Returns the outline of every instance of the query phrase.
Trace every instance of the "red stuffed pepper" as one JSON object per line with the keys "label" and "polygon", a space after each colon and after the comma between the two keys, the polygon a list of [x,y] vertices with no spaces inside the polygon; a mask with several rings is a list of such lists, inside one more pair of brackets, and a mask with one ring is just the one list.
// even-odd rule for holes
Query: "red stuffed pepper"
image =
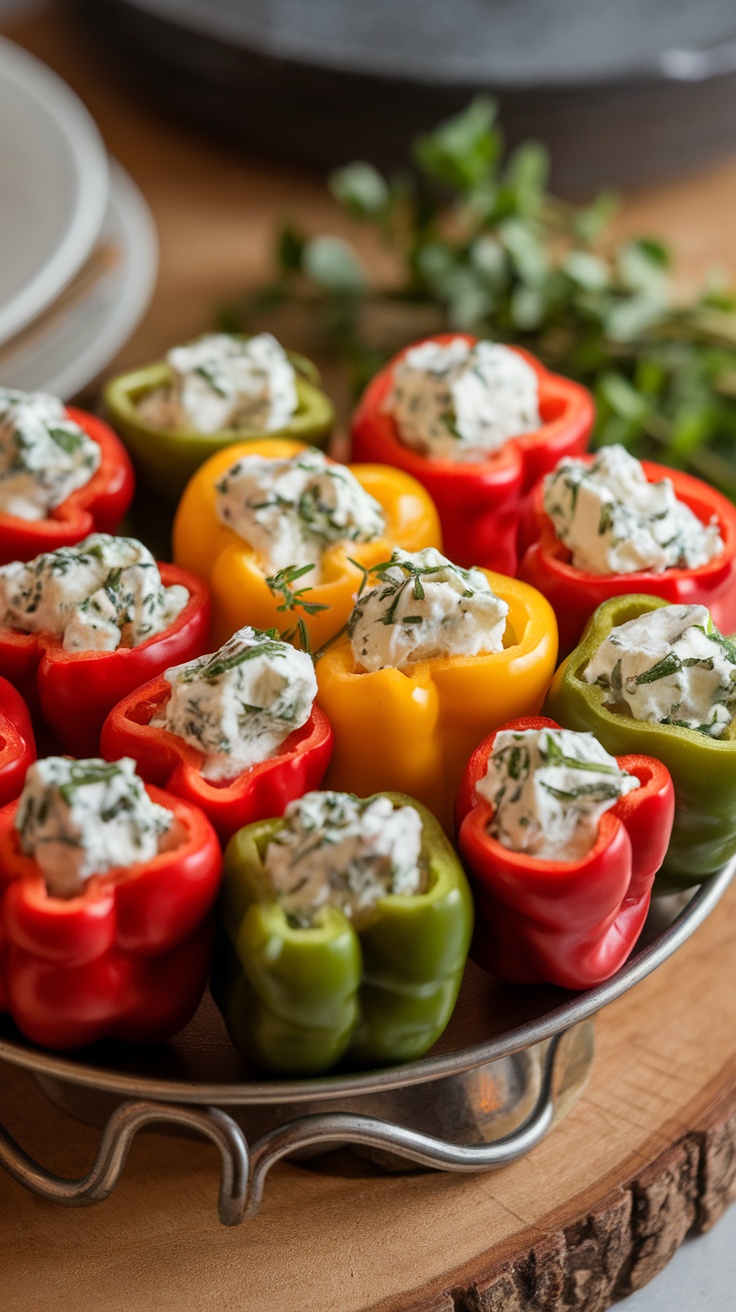
{"label": "red stuffed pepper", "polygon": [[[724,633],[736,631],[736,507],[711,486],[683,472],[650,462],[641,462],[641,467],[650,485],[659,484],[666,479],[671,482],[677,500],[690,510],[704,528],[716,525],[722,540],[722,549],[711,559],[695,567],[669,566],[656,573],[653,569],[599,574],[573,566],[570,551],[557,535],[552,521],[544,509],[544,484],[540,481],[531,493],[524,531],[526,546],[517,575],[539,590],[550,602],[557,616],[560,636],[560,656],[564,657],[577,646],[588,621],[599,605],[613,597],[634,592],[656,596],[671,604],[703,604],[709,608],[715,625]],[[591,455],[581,458],[589,465],[596,457]]]}
{"label": "red stuffed pepper", "polygon": [[[170,817],[168,843],[148,859],[94,873],[76,888],[50,889],[44,862],[53,845],[47,837],[35,856],[23,851],[24,830],[15,826],[27,796],[0,811],[0,1008],[9,1012],[19,1029],[32,1041],[56,1050],[69,1050],[109,1037],[134,1042],[160,1042],[182,1028],[194,1014],[207,982],[213,938],[212,910],[221,874],[221,850],[212,826],[197,808],[156,788],[146,788],[144,798],[154,813]],[[79,781],[94,788],[109,788],[115,767],[101,761],[72,762],[65,758],[51,758],[28,772],[57,763],[70,778],[58,791],[79,791]],[[30,822],[36,825],[54,823],[47,792],[45,804],[52,821],[35,809]],[[119,772],[126,787],[139,782],[129,769]]]}
{"label": "red stuffed pepper", "polygon": [[674,815],[674,794],[669,772],[659,761],[639,754],[613,758],[621,770],[639,782],[598,819],[591,847],[575,860],[555,860],[508,848],[488,831],[494,819],[494,806],[476,791],[476,785],[484,779],[498,734],[560,729],[554,721],[541,717],[516,719],[483,741],[470,759],[458,794],[456,812],[460,853],[470,878],[476,904],[476,930],[472,955],[481,966],[503,979],[518,983],[550,983],[569,989],[586,989],[610,977],[625,961],[638,938],[647,915],[653,881],[666,853]]}
{"label": "red stuffed pepper", "polygon": [[[198,577],[174,565],[161,564],[159,577],[150,553],[135,540],[94,535],[72,548],[64,549],[61,556],[44,555],[29,563],[20,575],[9,565],[0,577],[5,615],[13,615],[14,627],[0,626],[0,675],[7,677],[24,695],[34,715],[49,729],[60,749],[75,755],[96,753],[103,721],[120,698],[170,666],[204,652],[210,627],[209,589]],[[89,570],[98,568],[96,590],[73,609],[62,610],[57,604],[75,569]],[[44,597],[40,595],[47,583],[50,596],[48,607],[49,623],[76,624],[76,648],[65,645],[67,637],[42,628]],[[158,598],[160,629],[145,621]],[[97,650],[111,633],[123,644]],[[181,607],[169,621],[166,617],[172,612],[174,596]],[[119,559],[130,562],[127,568],[109,566]],[[127,644],[124,631],[131,629],[138,624]],[[127,587],[140,589],[138,598]],[[144,637],[150,626],[155,629],[150,637]]]}
{"label": "red stuffed pepper", "polygon": [[35,759],[36,755],[34,738],[29,711],[21,695],[7,680],[0,678],[0,806],[4,806],[17,797],[22,789],[28,767]]}
{"label": "red stuffed pepper", "polygon": [[65,418],[78,426],[100,448],[100,460],[95,471],[86,483],[73,491],[42,518],[32,519],[0,510],[0,565],[17,560],[29,560],[41,553],[78,543],[93,532],[114,533],[128,509],[134,493],[134,475],[131,461],[125,448],[109,426],[96,416],[69,406],[64,411]]}
{"label": "red stuffed pepper", "polygon": [[139,688],[113,708],[103,727],[100,742],[101,754],[110,761],[127,754],[137,761],[139,773],[148,782],[165,786],[168,791],[196,804],[209,818],[224,844],[240,828],[266,818],[281,817],[288,802],[320,787],[332,753],[333,733],[327,716],[314,704],[305,724],[290,734],[272,756],[243,770],[226,782],[211,782],[202,773],[205,756],[199,748],[163,726],[150,724],[152,720],[158,719],[171,695],[171,684],[162,676]]}
{"label": "red stuffed pepper", "polygon": [[[563,456],[577,454],[585,450],[594,419],[593,399],[582,385],[550,372],[523,348],[507,348],[533,371],[537,382],[539,419],[532,431],[519,431],[479,459],[463,460],[430,456],[400,440],[398,423],[387,407],[394,389],[395,370],[416,346],[406,348],[370,382],[358,406],[352,424],[352,459],[360,461],[375,461],[401,468],[424,485],[438,508],[446,555],[462,566],[480,565],[507,574],[515,574],[518,562],[517,539],[523,498],[529,488]],[[443,346],[459,341],[474,347],[479,339],[463,334],[441,334],[427,341]]]}

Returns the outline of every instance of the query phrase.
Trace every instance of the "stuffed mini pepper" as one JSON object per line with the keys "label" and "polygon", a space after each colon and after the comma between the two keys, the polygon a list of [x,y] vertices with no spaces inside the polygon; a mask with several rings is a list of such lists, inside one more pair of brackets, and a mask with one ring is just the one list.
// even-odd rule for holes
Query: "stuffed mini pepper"
{"label": "stuffed mini pepper", "polygon": [[112,761],[123,754],[134,757],[143,778],[195,803],[206,813],[224,842],[237,830],[255,821],[281,815],[288,802],[320,786],[332,752],[332,732],[326,715],[313,703],[318,689],[311,657],[280,639],[275,631],[263,632],[244,626],[216,652],[166,670],[163,675],[143,685],[114,707],[103,726],[100,743],[102,754]]}
{"label": "stuffed mini pepper", "polygon": [[135,1042],[155,1042],[168,1038],[189,1022],[205,989],[214,934],[211,911],[219,885],[222,855],[213,828],[197,808],[157,789],[145,789],[130,759],[116,762],[49,757],[29,767],[21,799],[0,811],[0,1009],[8,1011],[20,1030],[34,1043],[64,1051],[110,1037]]}
{"label": "stuffed mini pepper", "polygon": [[94,534],[77,545],[41,555],[29,562],[16,562],[0,567],[0,673],[17,686],[64,751],[79,754],[98,751],[99,734],[106,715],[121,697],[176,661],[188,659],[205,651],[210,621],[209,594],[200,579],[172,565],[157,565],[147,548],[134,539]]}
{"label": "stuffed mini pepper", "polygon": [[520,983],[550,983],[571,989],[586,989],[610,977],[625,961],[638,938],[647,915],[653,882],[666,852],[673,819],[674,793],[669,773],[659,761],[643,755],[611,756],[591,733],[563,730],[553,721],[539,717],[514,720],[486,739],[470,758],[457,798],[458,846],[473,888],[478,913],[472,954],[477,963],[505,980]]}
{"label": "stuffed mini pepper", "polygon": [[523,497],[530,487],[563,456],[584,452],[595,416],[591,396],[581,385],[548,371],[528,352],[459,334],[443,334],[407,348],[371,381],[356,411],[352,427],[354,459],[375,460],[401,468],[424,484],[438,507],[445,549],[462,566],[477,564],[510,574],[517,572],[517,537]]}
{"label": "stuffed mini pepper", "polygon": [[132,452],[146,484],[168,499],[177,499],[189,478],[204,461],[223,447],[273,433],[325,446],[334,424],[334,407],[319,386],[319,374],[309,360],[285,351],[272,335],[264,333],[249,338],[227,334],[210,334],[169,351],[166,360],[118,377],[107,385],[105,395],[108,416]]}
{"label": "stuffed mini pepper", "polygon": [[402,471],[374,465],[345,466],[298,442],[270,439],[232,447],[211,458],[190,481],[177,511],[174,527],[174,559],[207,580],[213,593],[213,639],[220,644],[245,623],[295,636],[298,627],[314,649],[323,645],[346,623],[364,569],[385,558],[395,543],[411,550],[441,543],[436,511],[425,489]]}
{"label": "stuffed mini pepper", "polygon": [[631,595],[612,599],[597,609],[580,644],[554,675],[545,706],[558,722],[574,730],[590,730],[610,753],[648,753],[664,763],[672,775],[676,798],[676,811],[671,840],[656,891],[690,887],[717,871],[736,851],[736,645],[717,631],[704,605],[668,605],[657,597]]}
{"label": "stuffed mini pepper", "polygon": [[548,597],[558,617],[561,651],[565,656],[577,643],[589,618],[601,602],[627,592],[648,593],[671,603],[708,605],[714,623],[728,633],[736,628],[736,508],[716,490],[684,473],[634,459],[622,446],[604,447],[594,456],[563,460],[533,491],[531,541],[522,560],[519,575]]}
{"label": "stuffed mini pepper", "polygon": [[0,564],[31,558],[42,552],[77,543],[94,531],[115,532],[132,499],[134,486],[132,467],[127,452],[110,428],[98,418],[77,409],[67,409],[57,397],[43,393],[32,393],[0,388]]}
{"label": "stuffed mini pepper", "polygon": [[373,567],[348,622],[347,634],[317,659],[318,700],[330,719],[335,737],[333,759],[326,778],[329,786],[366,795],[384,786],[419,798],[451,832],[453,802],[460,778],[471,751],[486,734],[512,716],[538,712],[553,671],[557,652],[556,623],[549,603],[529,585],[484,570],[459,568],[433,548],[412,554],[396,549],[390,558]]}
{"label": "stuffed mini pepper", "polygon": [[0,807],[18,797],[24,783],[27,770],[36,757],[35,742],[29,710],[22,696],[7,680],[0,678]]}
{"label": "stuffed mini pepper", "polygon": [[236,1048],[259,1065],[282,1074],[315,1074],[329,1069],[343,1058],[368,1067],[416,1059],[442,1034],[455,1005],[470,942],[473,912],[469,890],[458,858],[435,819],[412,798],[387,792],[363,800],[344,793],[314,792],[289,805],[283,818],[252,825],[236,833],[227,848],[220,906],[221,941],[215,959],[212,989]]}

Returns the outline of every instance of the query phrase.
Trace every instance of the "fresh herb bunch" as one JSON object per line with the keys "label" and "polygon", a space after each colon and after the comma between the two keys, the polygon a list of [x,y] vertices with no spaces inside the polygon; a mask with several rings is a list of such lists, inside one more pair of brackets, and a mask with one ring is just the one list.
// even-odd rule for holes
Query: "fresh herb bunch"
{"label": "fresh herb bunch", "polygon": [[586,208],[567,203],[547,193],[548,159],[544,146],[530,140],[505,158],[494,103],[479,97],[462,113],[413,144],[413,171],[386,178],[368,162],[353,163],[329,176],[330,191],[352,217],[375,230],[395,262],[395,277],[382,286],[370,280],[353,245],[333,235],[310,238],[290,225],[278,235],[276,281],[221,313],[221,325],[231,330],[250,329],[262,313],[298,304],[307,311],[325,346],[348,364],[356,393],[396,350],[414,337],[445,329],[462,330],[527,346],[552,368],[585,382],[594,392],[598,410],[595,443],[621,442],[634,454],[693,469],[736,499],[736,294],[708,285],[688,303],[676,304],[671,288],[671,252],[659,240],[639,239],[612,246],[605,233],[617,201],[605,192]]}

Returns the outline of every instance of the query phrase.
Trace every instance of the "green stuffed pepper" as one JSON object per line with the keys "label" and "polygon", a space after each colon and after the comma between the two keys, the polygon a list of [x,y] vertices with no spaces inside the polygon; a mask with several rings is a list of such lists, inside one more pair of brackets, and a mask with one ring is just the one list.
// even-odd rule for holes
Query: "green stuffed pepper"
{"label": "green stuffed pepper", "polygon": [[227,845],[219,912],[220,938],[211,987],[235,1046],[247,1057],[272,1072],[309,1075],[326,1071],[347,1055],[352,1064],[371,1066],[411,1060],[423,1054],[442,1033],[453,1011],[470,943],[473,915],[470,891],[457,856],[432,813],[411,798],[389,792],[359,800],[349,793],[311,793],[288,806],[284,819],[268,820],[242,828]]}
{"label": "green stuffed pepper", "polygon": [[710,876],[736,853],[736,643],[720,635],[703,606],[670,606],[655,597],[633,594],[612,598],[596,609],[577,648],[557,670],[545,700],[545,712],[569,729],[592,731],[610,754],[642,753],[659,759],[671,772],[676,794],[675,821],[666,858],[655,884],[657,894],[687,888]]}
{"label": "green stuffed pepper", "polygon": [[267,332],[250,338],[236,334],[211,334],[169,351],[166,359],[111,379],[104,391],[107,417],[130,451],[145,484],[170,500],[177,500],[191,476],[213,453],[233,443],[269,436],[294,438],[324,449],[332,431],[335,413],[331,401],[319,387],[320,377],[314,365],[304,357],[287,351]]}

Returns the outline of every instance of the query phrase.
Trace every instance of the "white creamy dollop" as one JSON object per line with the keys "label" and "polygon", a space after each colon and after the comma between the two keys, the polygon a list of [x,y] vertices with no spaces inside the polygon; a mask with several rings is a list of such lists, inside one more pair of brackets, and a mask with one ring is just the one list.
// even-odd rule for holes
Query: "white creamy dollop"
{"label": "white creamy dollop", "polygon": [[575,458],[564,458],[544,481],[544,509],[551,520],[557,537],[570,550],[572,567],[596,575],[625,574],[647,570],[658,574],[675,567],[694,569],[705,564],[723,551],[724,545],[715,519],[704,525],[686,504],[678,500],[669,477],[655,483],[648,482],[642,464],[619,445],[604,446],[590,463]]}
{"label": "white creamy dollop", "polygon": [[596,841],[600,817],[623,796],[639,786],[639,779],[619,768],[616,758],[608,754],[592,734],[546,728],[526,731],[503,730],[497,733],[485,776],[476,784],[476,790],[495,809],[489,831],[506,848],[548,860],[577,861],[592,848]]}
{"label": "white creamy dollop", "polygon": [[312,792],[286,806],[283,826],[270,841],[265,854],[264,867],[283,910],[302,924],[308,924],[320,907],[335,906],[356,923],[367,918],[376,901],[387,894],[411,895],[425,890],[426,876],[421,864],[422,824],[420,814],[411,806],[394,807],[389,797],[380,796],[366,802],[348,793]]}
{"label": "white creamy dollop", "polygon": [[62,402],[53,395],[0,388],[0,511],[30,521],[40,520],[77,490],[89,482],[99,467],[101,460],[101,449],[77,423],[70,419]]}
{"label": "white creamy dollop", "polygon": [[14,822],[22,852],[37,861],[52,896],[69,897],[81,892],[88,877],[149,860],[177,841],[173,813],[151,801],[135,771],[136,761],[127,757],[111,763],[100,759],[73,760],[66,757],[50,757],[30,765]]}
{"label": "white creamy dollop", "polygon": [[245,626],[239,630],[216,652],[164,671],[172,690],[162,717],[152,720],[205,754],[201,776],[216,783],[231,779],[246,769],[273,756],[288,736],[308,721],[318,688],[311,658],[271,632],[264,632]]}
{"label": "white creamy dollop", "polygon": [[248,339],[226,334],[207,334],[191,344],[172,348],[166,358],[170,371],[170,385],[150,391],[138,404],[138,413],[145,422],[168,428],[188,428],[204,434],[230,430],[266,433],[285,428],[299,405],[295,371],[284,349],[271,334],[262,333]]}
{"label": "white creamy dollop", "polygon": [[604,703],[640,721],[677,725],[698,730],[713,737],[720,737],[728,727],[736,710],[736,645],[713,628],[707,607],[699,605],[670,605],[653,610],[612,629],[585,669],[583,676],[587,683],[599,685],[604,691]]}
{"label": "white creamy dollop", "polygon": [[376,567],[371,573],[378,583],[360,596],[348,621],[348,632],[356,664],[366,671],[374,671],[388,666],[400,669],[412,663],[437,657],[499,652],[502,648],[509,605],[494,594],[484,573],[474,568],[467,570],[453,564],[433,547],[414,554],[396,548],[390,560]]}
{"label": "white creamy dollop", "polygon": [[135,539],[94,533],[75,546],[44,553],[27,562],[13,562],[0,568],[0,625],[29,633],[45,632],[60,638],[66,651],[114,650],[120,647],[135,647],[168,627],[188,602],[189,592],[182,586],[163,587],[157,563],[146,547]]}
{"label": "white creamy dollop", "polygon": [[394,368],[392,389],[384,408],[393,414],[401,441],[432,457],[460,461],[481,461],[510,438],[540,428],[537,374],[528,362],[516,351],[492,342],[480,341],[473,345],[458,336],[446,344],[429,341],[411,349]]}
{"label": "white creamy dollop", "polygon": [[222,477],[216,486],[216,512],[219,519],[250,544],[270,574],[293,565],[316,567],[311,582],[317,582],[322,554],[329,545],[337,541],[364,542],[380,536],[385,528],[385,519],[381,505],[363,488],[349,468],[326,458],[322,452],[313,447],[288,459],[271,459],[257,455],[241,457]]}

